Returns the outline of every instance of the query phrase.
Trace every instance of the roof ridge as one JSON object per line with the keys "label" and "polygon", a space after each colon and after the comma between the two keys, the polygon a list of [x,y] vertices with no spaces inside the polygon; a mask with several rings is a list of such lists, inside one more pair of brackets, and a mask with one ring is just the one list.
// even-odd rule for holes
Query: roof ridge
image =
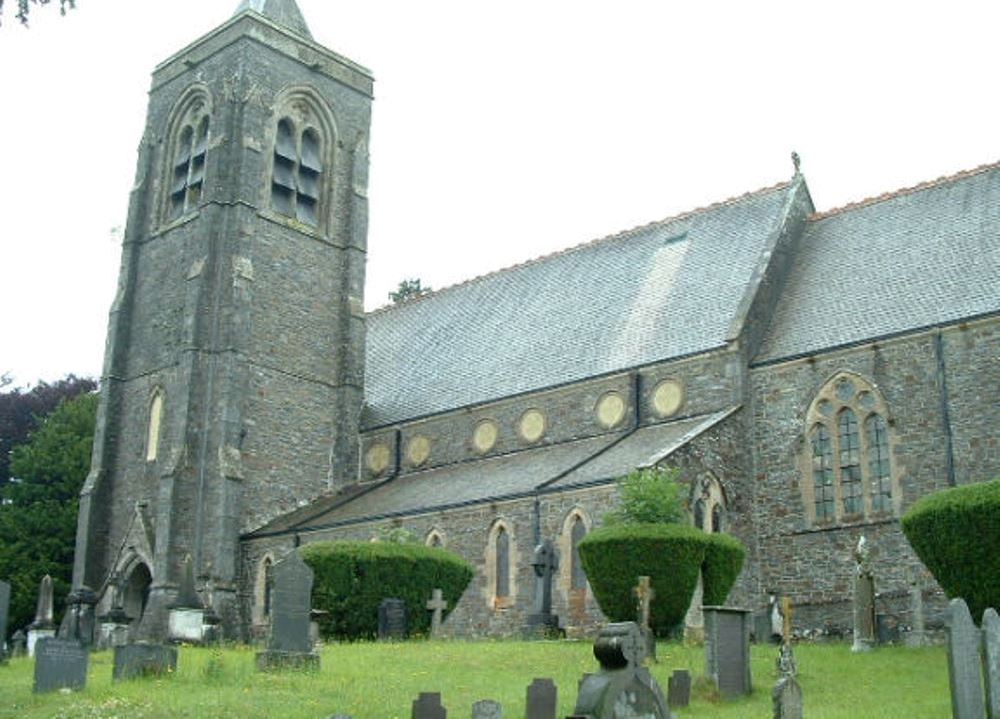
{"label": "roof ridge", "polygon": [[984,164],[973,168],[959,171],[950,175],[945,175],[910,186],[901,188],[858,200],[827,210],[812,213],[807,217],[807,221],[816,221],[857,209],[869,206],[900,197],[933,188],[1000,168],[1000,161]]}
{"label": "roof ridge", "polygon": [[688,218],[697,214],[734,204],[745,199],[790,187],[793,180],[788,180],[737,195],[706,205],[683,211],[677,214],[639,225],[608,235],[578,243],[571,246],[493,270],[438,289],[425,292],[406,299],[402,302],[385,304],[366,313],[367,317],[383,314],[389,311],[420,302],[434,296],[517,269],[549,260],[556,257],[614,240],[621,239],[653,226],[667,224]]}

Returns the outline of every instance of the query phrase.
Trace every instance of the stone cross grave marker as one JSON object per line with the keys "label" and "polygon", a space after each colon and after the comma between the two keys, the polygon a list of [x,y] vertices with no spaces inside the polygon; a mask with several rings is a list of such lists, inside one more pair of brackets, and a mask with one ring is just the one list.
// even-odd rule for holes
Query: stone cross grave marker
{"label": "stone cross grave marker", "polygon": [[854,620],[854,626],[852,652],[861,652],[868,651],[874,646],[876,638],[875,633],[876,628],[874,576],[871,559],[871,552],[865,537],[862,534],[854,551],[855,567],[853,616]]}
{"label": "stone cross grave marker", "polygon": [[411,715],[411,719],[446,719],[447,715],[446,709],[442,706],[440,693],[420,693],[417,699],[413,701]]}
{"label": "stone cross grave marker", "polygon": [[793,676],[797,674],[797,669],[791,645],[792,631],[792,617],[793,611],[791,601],[787,596],[782,599],[782,614],[783,618],[782,637],[782,643],[779,649],[779,655],[777,661],[777,666],[779,677],[789,676]]}
{"label": "stone cross grave marker", "polygon": [[472,709],[472,719],[502,719],[502,708],[499,702],[491,700],[481,700],[473,704]]}
{"label": "stone cross grave marker", "polygon": [[557,702],[557,687],[551,678],[535,678],[526,690],[526,700],[525,719],[555,719]]}
{"label": "stone cross grave marker", "polygon": [[986,715],[981,677],[980,654],[981,633],[974,623],[964,600],[957,598],[950,601],[947,613],[948,650],[948,664],[953,714],[954,719],[984,719]]}
{"label": "stone cross grave marker", "polygon": [[788,675],[779,679],[772,691],[773,713],[774,719],[803,719],[803,699],[801,687],[793,676]]}
{"label": "stone cross grave marker", "polygon": [[984,613],[982,624],[983,644],[983,654],[982,663],[985,676],[987,708],[991,719],[1000,719],[1000,616],[994,608],[988,608]]}
{"label": "stone cross grave marker", "polygon": [[684,708],[688,706],[690,701],[691,685],[691,676],[689,671],[685,669],[675,670],[668,679],[668,684],[667,701],[669,708]]}
{"label": "stone cross grave marker", "polygon": [[432,612],[430,630],[431,638],[439,636],[442,620],[442,613],[448,607],[447,603],[443,598],[441,589],[435,588],[432,593],[432,598],[426,603],[426,608]]}
{"label": "stone cross grave marker", "polygon": [[49,575],[45,575],[40,584],[37,602],[35,619],[29,626],[28,631],[27,646],[29,656],[34,656],[36,644],[40,639],[55,636],[55,627],[53,621],[53,589],[52,580]]}
{"label": "stone cross grave marker", "polygon": [[85,687],[89,658],[89,651],[77,641],[59,639],[52,637],[44,637],[39,639],[35,647],[34,685],[32,690],[37,694],[66,688],[71,689],[81,689]]}
{"label": "stone cross grave marker", "polygon": [[705,606],[704,610],[706,637],[705,645],[706,675],[712,678],[724,698],[743,696],[752,692],[749,647],[751,611],[726,607]]}
{"label": "stone cross grave marker", "polygon": [[923,646],[926,642],[926,625],[923,601],[923,588],[919,572],[913,570],[908,577],[911,621],[911,630],[907,638],[907,645],[912,646]]}
{"label": "stone cross grave marker", "polygon": [[0,661],[5,660],[9,653],[6,649],[5,645],[5,641],[7,630],[9,611],[10,597],[10,584],[4,581],[0,581]]}
{"label": "stone cross grave marker", "polygon": [[404,640],[408,632],[408,626],[407,609],[404,600],[396,598],[385,598],[378,606],[378,636],[380,640]]}
{"label": "stone cross grave marker", "polygon": [[656,592],[652,589],[650,577],[644,575],[638,577],[638,584],[633,590],[638,600],[637,612],[639,625],[646,643],[646,655],[656,661],[656,645],[655,636],[650,625],[650,612],[651,604]]}
{"label": "stone cross grave marker", "polygon": [[113,681],[118,681],[146,677],[160,677],[176,671],[178,651],[176,647],[154,644],[136,643],[114,647]]}
{"label": "stone cross grave marker", "polygon": [[552,586],[555,573],[559,567],[558,553],[552,541],[546,538],[535,548],[532,561],[532,566],[538,580],[536,584],[536,611],[528,616],[527,625],[528,634],[532,634],[549,629],[558,629],[558,619],[552,613]]}

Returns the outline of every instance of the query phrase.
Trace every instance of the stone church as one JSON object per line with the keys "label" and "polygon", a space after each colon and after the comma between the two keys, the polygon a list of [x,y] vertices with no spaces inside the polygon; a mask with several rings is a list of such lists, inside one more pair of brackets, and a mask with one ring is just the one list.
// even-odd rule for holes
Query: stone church
{"label": "stone church", "polygon": [[111,309],[92,467],[81,496],[73,585],[94,588],[105,611],[118,592],[140,636],[162,636],[190,555],[201,599],[220,615],[227,636],[249,639],[268,625],[270,565],[299,544],[330,539],[371,539],[397,527],[463,555],[478,572],[444,627],[457,634],[516,633],[532,610],[535,581],[530,559],[540,539],[554,540],[562,558],[554,593],[555,610],[568,630],[585,630],[602,619],[573,550],[616,500],[616,479],[637,467],[679,467],[694,524],[741,539],[748,558],[729,602],[756,609],[774,592],[792,597],[801,627],[847,624],[852,572],[851,549],[863,533],[873,547],[880,610],[905,621],[906,578],[921,567],[900,531],[899,516],[919,497],[937,489],[995,478],[1000,471],[1000,166],[983,167],[829,211],[817,211],[799,169],[789,181],[588,243],[379,310],[365,314],[368,136],[374,82],[368,70],[316,43],[294,0],[244,0],[232,18],[155,68],[124,240],[118,289]]}

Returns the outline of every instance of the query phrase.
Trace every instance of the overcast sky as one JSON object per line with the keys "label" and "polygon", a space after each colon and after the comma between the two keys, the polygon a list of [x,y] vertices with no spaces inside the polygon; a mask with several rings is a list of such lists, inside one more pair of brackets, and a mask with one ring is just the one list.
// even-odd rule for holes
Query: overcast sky
{"label": "overcast sky", "polygon": [[[1000,159],[996,49],[1000,7],[997,2],[686,2],[551,0],[472,1],[298,0],[316,40],[372,70],[376,78],[371,147],[370,219],[366,306],[378,307],[403,277],[418,277],[435,288],[790,178],[790,150],[797,149],[817,208],[825,209]],[[2,160],[0,164],[0,309],[0,373],[11,372],[18,384],[100,372],[108,311],[121,255],[116,229],[124,223],[152,67],[231,16],[238,0],[77,0],[77,9],[62,18],[54,6],[33,10],[30,31],[17,26],[9,0],[0,34]]]}

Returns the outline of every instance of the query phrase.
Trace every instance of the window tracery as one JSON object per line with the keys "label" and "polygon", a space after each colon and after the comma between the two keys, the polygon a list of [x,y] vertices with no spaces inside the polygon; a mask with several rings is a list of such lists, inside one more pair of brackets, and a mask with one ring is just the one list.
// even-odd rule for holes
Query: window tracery
{"label": "window tracery", "polygon": [[210,104],[206,93],[202,88],[196,87],[188,91],[182,98],[174,115],[170,136],[172,140],[167,180],[166,205],[163,214],[165,221],[172,222],[195,210],[202,200],[210,135]]}

